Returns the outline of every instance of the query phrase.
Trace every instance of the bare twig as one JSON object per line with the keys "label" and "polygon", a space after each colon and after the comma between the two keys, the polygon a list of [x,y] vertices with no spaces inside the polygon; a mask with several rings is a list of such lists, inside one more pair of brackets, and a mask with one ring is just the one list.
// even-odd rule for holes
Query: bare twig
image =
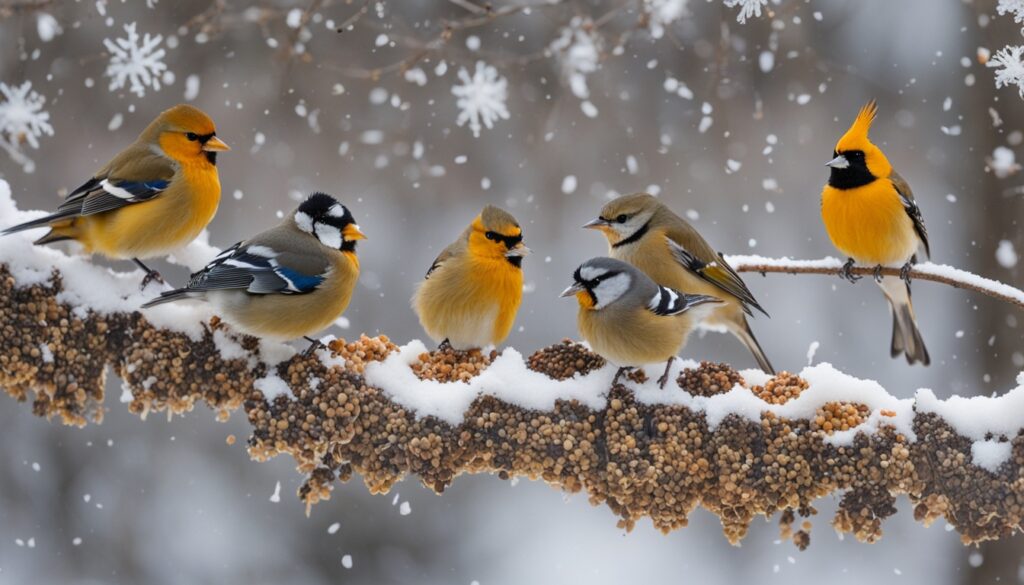
{"label": "bare twig", "polygon": [[[1003,283],[948,266],[925,263],[916,265],[909,273],[910,279],[935,282],[961,289],[973,291],[991,297],[1024,309],[1024,291]],[[769,259],[765,258],[736,256],[727,258],[738,272],[804,274],[839,275],[842,265],[837,259],[809,260]],[[849,272],[861,276],[874,276],[876,267],[853,267]],[[884,276],[900,276],[900,268],[882,268],[878,273]]]}

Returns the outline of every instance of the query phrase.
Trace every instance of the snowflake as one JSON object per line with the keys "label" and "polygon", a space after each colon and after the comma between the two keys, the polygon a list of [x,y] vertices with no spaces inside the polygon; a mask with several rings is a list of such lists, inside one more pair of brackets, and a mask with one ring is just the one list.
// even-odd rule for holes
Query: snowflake
{"label": "snowflake", "polygon": [[43,108],[47,99],[37,92],[32,90],[32,83],[27,81],[21,85],[13,87],[0,81],[0,96],[4,97],[0,105],[0,134],[13,145],[26,142],[33,148],[39,148],[38,138],[44,135],[53,135],[54,131],[49,122],[50,116]]}
{"label": "snowflake", "polygon": [[558,55],[563,75],[568,82],[574,95],[583,100],[588,99],[590,94],[586,76],[596,71],[599,65],[601,47],[604,40],[596,33],[591,20],[578,17],[574,17],[567,26],[562,28],[558,37],[550,44],[550,50]]}
{"label": "snowflake", "polygon": [[459,127],[467,122],[475,137],[480,137],[481,123],[489,129],[493,128],[494,122],[500,119],[509,119],[510,115],[506,106],[507,94],[507,79],[498,75],[497,69],[481,61],[477,61],[472,78],[466,68],[460,68],[458,75],[463,84],[452,86],[452,92],[458,99],[456,104],[461,111],[456,121]]}
{"label": "snowflake", "polygon": [[995,73],[995,83],[997,88],[1013,85],[1017,85],[1020,96],[1024,99],[1024,63],[1022,59],[1024,55],[1024,46],[1006,46],[998,51],[987,63],[987,67],[1000,68]]}
{"label": "snowflake", "polygon": [[112,92],[130,84],[130,91],[140,97],[144,97],[146,88],[151,86],[154,91],[161,89],[161,75],[168,71],[163,59],[166,53],[164,49],[159,47],[163,39],[162,35],[153,36],[147,33],[141,40],[136,30],[136,22],[123,26],[128,38],[119,38],[114,41],[104,39],[104,43],[111,56],[105,75],[111,78],[109,88]]}
{"label": "snowflake", "polygon": [[648,18],[650,34],[653,38],[658,39],[664,35],[665,27],[679,19],[687,14],[687,6],[688,0],[644,0],[643,4],[644,10]]}
{"label": "snowflake", "polygon": [[1024,0],[999,0],[997,7],[998,14],[1003,15],[1010,13],[1014,14],[1015,23],[1024,23]]}
{"label": "snowflake", "polygon": [[741,11],[737,14],[737,22],[741,24],[745,24],[747,19],[751,17],[761,17],[762,6],[768,5],[768,0],[724,0],[725,6],[731,8],[739,6]]}

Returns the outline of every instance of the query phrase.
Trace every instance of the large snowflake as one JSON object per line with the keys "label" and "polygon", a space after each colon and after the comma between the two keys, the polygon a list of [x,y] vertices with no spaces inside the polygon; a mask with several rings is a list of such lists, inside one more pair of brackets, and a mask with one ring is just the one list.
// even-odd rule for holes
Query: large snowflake
{"label": "large snowflake", "polygon": [[1006,46],[995,54],[987,63],[988,67],[998,68],[995,74],[996,88],[1013,85],[1017,86],[1020,96],[1024,99],[1024,46]]}
{"label": "large snowflake", "polygon": [[114,91],[128,86],[130,91],[140,97],[144,97],[147,86],[157,91],[161,88],[162,78],[168,68],[163,61],[166,51],[159,46],[163,40],[162,35],[151,35],[147,32],[141,39],[136,29],[136,22],[123,26],[128,38],[104,39],[104,43],[111,56],[105,75],[111,78],[109,89]]}
{"label": "large snowflake", "polygon": [[751,17],[760,17],[762,12],[762,7],[768,5],[768,0],[724,0],[725,6],[730,8],[739,6],[740,10],[737,16],[738,23],[745,24],[747,19]]}
{"label": "large snowflake", "polygon": [[479,137],[482,127],[493,128],[494,123],[500,119],[509,119],[510,115],[506,106],[507,94],[507,79],[500,76],[496,68],[478,60],[472,77],[464,67],[459,70],[458,75],[463,84],[452,86],[452,92],[458,99],[456,104],[460,110],[456,123],[460,126],[468,123],[475,137]]}
{"label": "large snowflake", "polygon": [[0,103],[0,134],[12,145],[27,143],[33,148],[39,148],[38,139],[44,135],[53,135],[54,131],[49,122],[50,116],[48,112],[43,109],[46,101],[45,97],[32,89],[32,83],[27,81],[19,86],[10,86],[0,81],[0,95],[3,99]]}

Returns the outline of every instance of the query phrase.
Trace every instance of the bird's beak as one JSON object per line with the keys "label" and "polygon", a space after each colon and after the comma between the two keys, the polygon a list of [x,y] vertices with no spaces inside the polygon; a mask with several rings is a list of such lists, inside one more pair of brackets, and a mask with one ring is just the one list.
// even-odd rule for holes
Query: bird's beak
{"label": "bird's beak", "polygon": [[560,297],[568,297],[573,296],[581,291],[585,290],[583,285],[577,282],[565,289],[560,295]]}
{"label": "bird's beak", "polygon": [[604,229],[610,226],[608,221],[598,217],[588,222],[581,227],[587,229]]}
{"label": "bird's beak", "polygon": [[217,137],[213,135],[202,147],[202,151],[212,151],[216,152],[221,151],[227,151],[231,150],[229,146]]}
{"label": "bird's beak", "polygon": [[362,232],[357,224],[351,223],[346,225],[342,232],[344,239],[351,241],[367,239],[367,236]]}
{"label": "bird's beak", "polygon": [[531,253],[530,249],[524,245],[520,244],[506,252],[505,255],[507,258],[518,257],[525,257]]}
{"label": "bird's beak", "polygon": [[847,158],[843,155],[838,155],[833,159],[826,163],[826,166],[833,168],[840,169],[844,169],[849,167],[849,162]]}

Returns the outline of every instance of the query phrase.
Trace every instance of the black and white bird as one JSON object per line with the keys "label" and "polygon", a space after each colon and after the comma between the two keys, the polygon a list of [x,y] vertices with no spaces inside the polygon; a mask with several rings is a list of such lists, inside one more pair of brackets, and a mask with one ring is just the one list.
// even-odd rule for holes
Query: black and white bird
{"label": "black and white bird", "polygon": [[595,352],[620,368],[616,381],[623,371],[647,364],[666,361],[665,372],[658,381],[661,387],[665,387],[672,362],[684,346],[689,334],[707,314],[723,301],[713,296],[686,294],[670,288],[658,285],[648,276],[630,264],[611,258],[599,257],[586,261],[574,272],[574,283],[562,292],[561,297],[576,296],[579,304],[578,327],[581,334]]}
{"label": "black and white bird", "polygon": [[192,275],[186,287],[166,292],[142,306],[146,308],[169,302],[191,299],[209,302],[224,321],[244,333],[277,340],[288,340],[307,336],[331,325],[347,308],[359,275],[359,263],[355,250],[357,241],[365,238],[348,209],[331,196],[323,193],[314,193],[279,225],[231,247],[216,257],[202,270]]}

